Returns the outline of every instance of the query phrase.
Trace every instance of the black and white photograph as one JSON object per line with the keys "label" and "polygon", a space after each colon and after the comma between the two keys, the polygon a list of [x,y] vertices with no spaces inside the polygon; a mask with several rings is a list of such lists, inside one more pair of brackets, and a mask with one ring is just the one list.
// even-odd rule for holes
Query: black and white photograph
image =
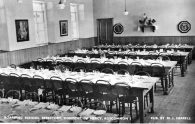
{"label": "black and white photograph", "polygon": [[143,123],[147,124],[162,123],[174,124],[191,123],[195,123],[195,24],[195,0],[0,0],[0,123],[84,123],[101,123],[105,124],[112,123]]}

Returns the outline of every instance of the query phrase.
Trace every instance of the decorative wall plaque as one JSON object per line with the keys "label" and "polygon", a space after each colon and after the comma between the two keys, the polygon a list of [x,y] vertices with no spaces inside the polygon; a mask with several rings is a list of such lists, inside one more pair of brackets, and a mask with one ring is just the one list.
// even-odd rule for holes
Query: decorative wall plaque
{"label": "decorative wall plaque", "polygon": [[124,30],[123,26],[121,25],[123,24],[118,23],[114,25],[113,29],[116,35],[117,34],[121,34]]}
{"label": "decorative wall plaque", "polygon": [[181,21],[178,25],[178,30],[182,33],[187,33],[191,28],[191,24],[187,21]]}

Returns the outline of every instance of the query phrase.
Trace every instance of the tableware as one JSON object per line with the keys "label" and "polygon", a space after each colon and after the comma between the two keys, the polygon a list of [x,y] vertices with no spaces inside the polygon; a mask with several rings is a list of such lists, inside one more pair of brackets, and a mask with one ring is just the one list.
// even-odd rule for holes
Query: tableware
{"label": "tableware", "polygon": [[98,115],[102,115],[106,113],[106,111],[104,110],[97,110],[93,112],[93,114]]}
{"label": "tableware", "polygon": [[67,111],[73,106],[63,106],[59,109],[57,110],[59,111]]}
{"label": "tableware", "polygon": [[80,113],[79,114],[80,117],[86,116],[89,115],[90,115],[96,110],[92,109],[87,109],[85,110]]}

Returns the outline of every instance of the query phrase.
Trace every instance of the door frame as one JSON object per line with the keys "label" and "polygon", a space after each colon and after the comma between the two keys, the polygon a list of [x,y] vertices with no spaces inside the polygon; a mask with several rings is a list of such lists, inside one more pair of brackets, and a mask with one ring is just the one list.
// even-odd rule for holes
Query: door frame
{"label": "door frame", "polygon": [[[109,19],[111,19],[112,21],[112,25],[113,27],[113,18],[100,18],[98,19],[97,20],[97,31],[98,45],[102,44],[101,43],[100,38],[100,28],[102,27],[99,27],[100,20]],[[112,34],[112,39],[114,39],[114,35],[112,31],[113,36]],[[114,42],[113,40],[112,42]]]}

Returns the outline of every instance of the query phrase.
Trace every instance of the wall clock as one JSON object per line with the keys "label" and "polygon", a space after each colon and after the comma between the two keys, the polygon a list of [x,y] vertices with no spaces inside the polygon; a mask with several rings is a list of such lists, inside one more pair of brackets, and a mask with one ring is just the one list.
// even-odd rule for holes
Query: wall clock
{"label": "wall clock", "polygon": [[113,26],[113,30],[115,34],[121,34],[124,30],[123,26],[121,25],[123,24],[117,23]]}
{"label": "wall clock", "polygon": [[181,21],[178,25],[178,30],[182,33],[187,33],[191,28],[191,24],[187,21]]}

